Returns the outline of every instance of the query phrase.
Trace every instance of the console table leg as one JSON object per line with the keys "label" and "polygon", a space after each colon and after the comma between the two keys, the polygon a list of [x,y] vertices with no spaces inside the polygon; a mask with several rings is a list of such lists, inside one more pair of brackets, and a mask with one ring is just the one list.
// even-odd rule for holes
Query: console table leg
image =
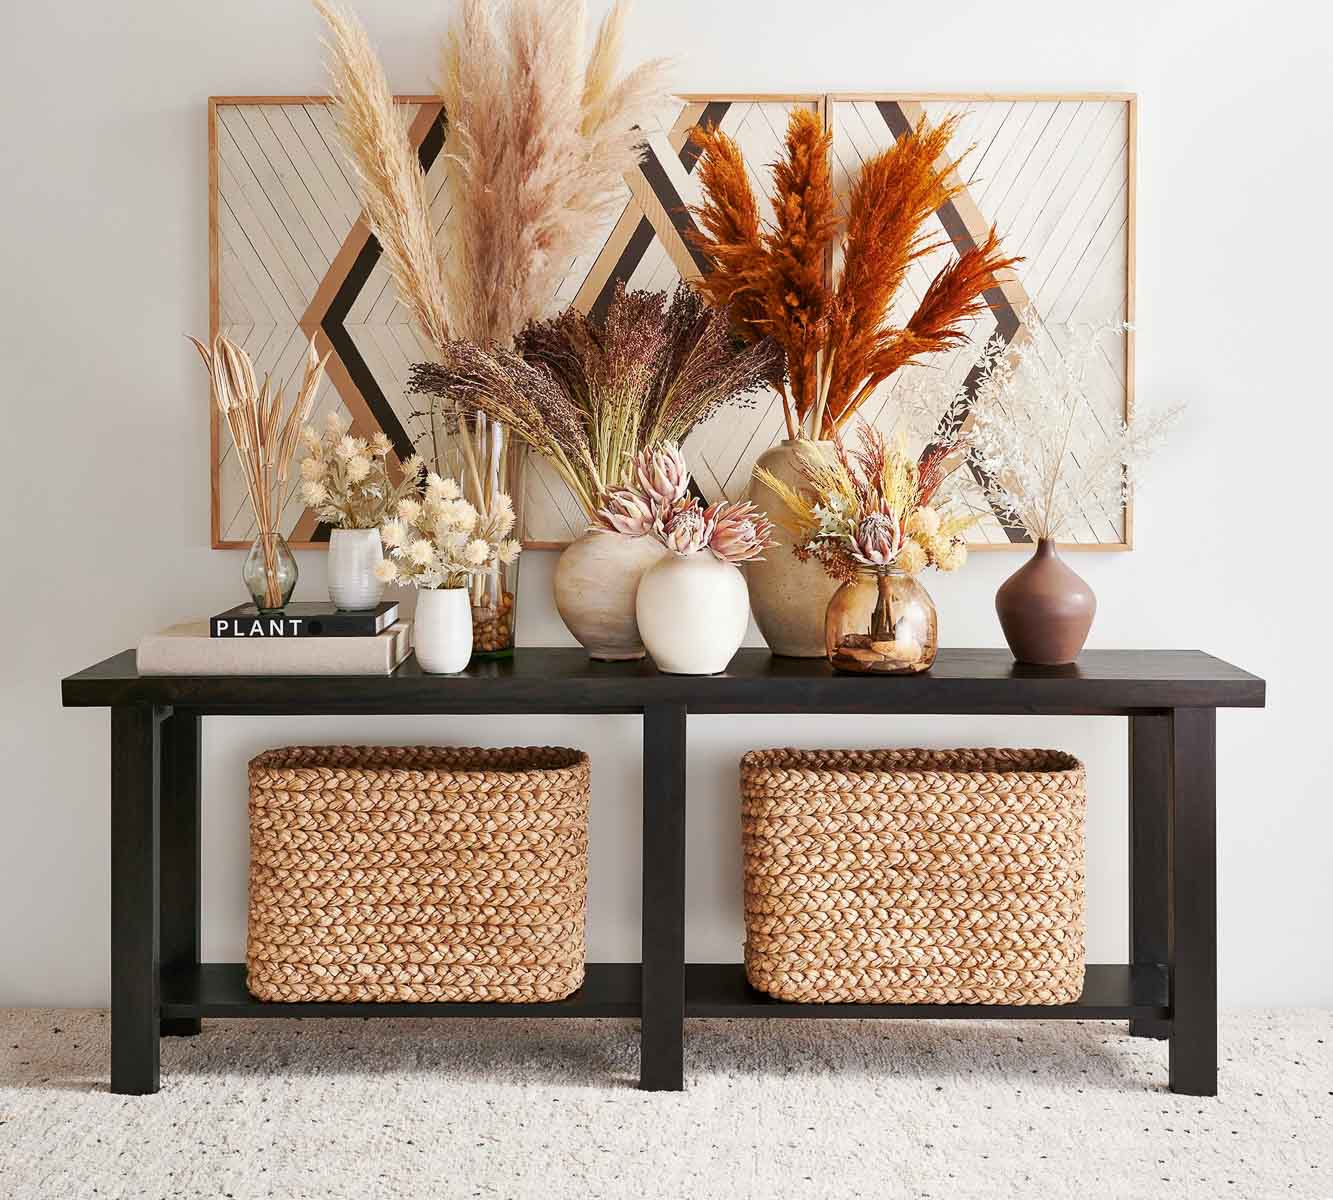
{"label": "console table leg", "polygon": [[1169,1047],[1170,1085],[1172,1092],[1203,1096],[1217,1095],[1216,736],[1216,709],[1182,708],[1172,712],[1171,787],[1171,914],[1170,987],[1172,1023]]}
{"label": "console table leg", "polygon": [[682,705],[656,705],[645,708],[643,723],[643,845],[641,1089],[657,1091],[683,1090],[685,849],[686,710]]}
{"label": "console table leg", "polygon": [[160,721],[164,711],[150,706],[113,706],[111,726],[111,1092],[141,1096],[159,1091],[159,877]]}
{"label": "console table leg", "polygon": [[[1130,963],[1135,964],[1164,964],[1168,962],[1169,940],[1169,893],[1168,818],[1170,806],[1171,718],[1167,713],[1134,715],[1129,718],[1129,829]],[[1137,1018],[1128,1022],[1131,1036],[1163,1039],[1170,1033],[1170,1021]]]}
{"label": "console table leg", "polygon": [[[163,793],[160,808],[161,865],[160,870],[160,948],[162,969],[198,966],[200,959],[201,778],[202,720],[198,713],[176,709],[162,725],[161,770]],[[162,1019],[159,1030],[163,1036],[194,1036],[202,1032],[199,1018]]]}

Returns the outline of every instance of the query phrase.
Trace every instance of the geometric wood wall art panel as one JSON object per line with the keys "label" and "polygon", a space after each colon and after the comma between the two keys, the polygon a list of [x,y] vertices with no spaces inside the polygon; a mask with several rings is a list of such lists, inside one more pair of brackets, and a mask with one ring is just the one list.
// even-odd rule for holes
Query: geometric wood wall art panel
{"label": "geometric wood wall art panel", "polygon": [[[1134,99],[1127,96],[916,97],[912,96],[830,96],[835,185],[841,196],[861,162],[925,119],[931,125],[952,114],[963,114],[949,151],[953,159],[971,148],[960,168],[964,190],[938,212],[942,247],[913,265],[888,319],[896,325],[906,321],[930,279],[950,259],[982,240],[993,223],[1003,235],[1005,252],[1024,259],[987,297],[990,306],[972,323],[971,344],[979,346],[995,335],[1006,343],[1021,335],[1020,322],[1026,312],[1034,317],[1042,357],[1052,362],[1067,350],[1072,328],[1133,320]],[[1105,443],[1107,429],[1132,412],[1133,330],[1122,339],[1107,339],[1087,384],[1089,404],[1073,431],[1069,455],[1076,461]],[[1064,535],[1069,544],[1091,548],[1129,548],[1133,514],[1117,505],[1115,511],[1085,510]],[[977,518],[970,535],[974,547],[1002,547],[1029,541],[1024,531],[1006,526],[985,502],[979,481],[963,475],[964,500]],[[927,363],[968,394],[973,382],[975,356],[971,348],[935,356]],[[890,379],[861,411],[867,419],[886,427],[893,425],[893,393],[903,375]]]}
{"label": "geometric wood wall art panel", "polygon": [[[953,152],[975,145],[965,167],[967,190],[939,218],[952,247],[918,266],[902,298],[904,307],[948,254],[995,220],[1007,235],[1007,250],[1027,258],[974,332],[982,340],[997,328],[1003,334],[1029,306],[1041,315],[1052,353],[1060,352],[1059,322],[1132,317],[1134,103],[1131,97],[935,97],[780,95],[682,96],[658,114],[640,168],[625,180],[624,205],[586,256],[574,262],[551,300],[552,312],[572,303],[585,312],[603,309],[618,286],[668,290],[703,267],[688,241],[688,206],[700,200],[689,133],[698,124],[718,124],[741,144],[761,197],[793,103],[817,108],[834,131],[835,181],[918,119],[965,111]],[[362,437],[383,429],[404,458],[418,432],[404,388],[409,366],[428,357],[362,220],[325,97],[228,97],[210,101],[210,305],[212,332],[225,332],[250,352],[257,369],[295,388],[307,339],[332,352],[315,411],[342,410]],[[756,457],[784,435],[780,400],[766,394],[752,408],[732,410],[696,430],[685,449],[707,499],[743,495]],[[583,516],[559,480],[532,455],[526,475],[523,530],[528,546],[561,546],[583,531]],[[445,120],[437,98],[403,97],[404,118],[426,171],[433,216],[447,253],[450,212]],[[215,546],[247,546],[255,533],[234,452],[215,415],[212,424],[212,539]],[[1104,417],[1128,413],[1132,388],[1132,339],[1119,357],[1108,359],[1097,399]],[[1088,513],[1071,540],[1102,548],[1129,545],[1130,515]],[[296,498],[295,486],[282,515],[282,529],[294,545],[325,545],[328,534]],[[980,511],[976,545],[1010,546],[1015,535],[985,510],[978,491],[970,500]],[[884,425],[893,424],[891,388],[864,411]],[[966,382],[966,356],[931,363]],[[1096,420],[1079,437],[1095,440]]]}

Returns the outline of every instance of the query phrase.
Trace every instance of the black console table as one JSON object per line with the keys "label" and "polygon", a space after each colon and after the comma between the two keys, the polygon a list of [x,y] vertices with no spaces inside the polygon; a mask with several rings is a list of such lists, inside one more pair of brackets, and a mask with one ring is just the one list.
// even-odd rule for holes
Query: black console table
{"label": "black console table", "polygon": [[[684,1017],[1121,1019],[1135,1036],[1170,1038],[1170,1087],[1177,1092],[1208,1096],[1216,1093],[1216,708],[1263,706],[1264,681],[1198,651],[1088,651],[1070,668],[1020,667],[1002,650],[942,650],[931,673],[907,679],[835,675],[823,661],[778,659],[761,650],[742,650],[722,676],[684,677],[659,674],[650,663],[592,664],[579,649],[520,649],[510,661],[476,663],[460,676],[426,676],[411,659],[388,677],[140,677],[130,650],[63,680],[63,703],[111,709],[111,823],[112,1091],[124,1094],[153,1093],[159,1088],[159,1037],[198,1034],[201,1018],[315,1016],[640,1017],[642,1088],[682,1089]],[[684,951],[686,716],[712,713],[809,714],[953,714],[1118,715],[1130,719],[1130,962],[1089,966],[1082,999],[1059,1007],[808,1005],[777,1002],[749,989],[740,964],[686,964]],[[538,1004],[279,1004],[256,1001],[245,990],[243,964],[200,964],[200,809],[201,717],[230,715],[639,713],[643,720],[643,964],[589,963],[584,988],[564,1002]]]}

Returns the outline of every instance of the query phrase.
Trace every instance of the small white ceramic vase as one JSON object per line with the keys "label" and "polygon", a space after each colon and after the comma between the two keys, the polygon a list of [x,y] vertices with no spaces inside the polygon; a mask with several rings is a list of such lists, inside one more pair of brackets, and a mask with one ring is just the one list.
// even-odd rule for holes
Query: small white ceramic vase
{"label": "small white ceramic vase", "polygon": [[417,662],[424,673],[449,674],[460,672],[468,665],[473,649],[471,604],[469,591],[465,588],[424,589],[418,590],[413,629],[413,639]]}
{"label": "small white ceramic vase", "polygon": [[596,661],[623,661],[643,658],[645,651],[635,619],[635,596],[643,572],[669,553],[653,536],[631,537],[607,530],[591,529],[561,552],[554,576],[554,592],[557,611],[570,631]]}
{"label": "small white ceramic vase", "polygon": [[385,585],[375,577],[375,567],[384,559],[379,529],[348,529],[336,528],[331,531],[327,566],[329,596],[335,607],[345,611],[371,610],[381,602]]}
{"label": "small white ceramic vase", "polygon": [[706,549],[684,557],[671,554],[645,572],[639,583],[636,601],[637,622],[642,641],[659,669],[667,673],[697,675],[724,672],[745,637],[750,611],[746,581],[738,569]]}

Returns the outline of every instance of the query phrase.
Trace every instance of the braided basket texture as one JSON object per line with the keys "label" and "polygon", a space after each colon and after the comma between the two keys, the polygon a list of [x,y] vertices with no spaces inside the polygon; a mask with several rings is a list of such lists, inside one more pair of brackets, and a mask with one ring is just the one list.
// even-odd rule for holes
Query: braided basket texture
{"label": "braided basket texture", "polygon": [[532,1002],[563,999],[581,987],[584,972],[589,762],[585,753],[563,748],[293,747],[263,753],[250,762],[250,859],[247,982],[253,996],[274,1001]]}
{"label": "braided basket texture", "polygon": [[849,751],[778,750],[748,752],[741,762],[747,976],[753,987],[787,1001],[923,1004],[1058,1004],[1076,1001],[1082,993],[1084,965],[1084,843],[1085,771],[1079,760],[1057,751],[1000,749]]}

